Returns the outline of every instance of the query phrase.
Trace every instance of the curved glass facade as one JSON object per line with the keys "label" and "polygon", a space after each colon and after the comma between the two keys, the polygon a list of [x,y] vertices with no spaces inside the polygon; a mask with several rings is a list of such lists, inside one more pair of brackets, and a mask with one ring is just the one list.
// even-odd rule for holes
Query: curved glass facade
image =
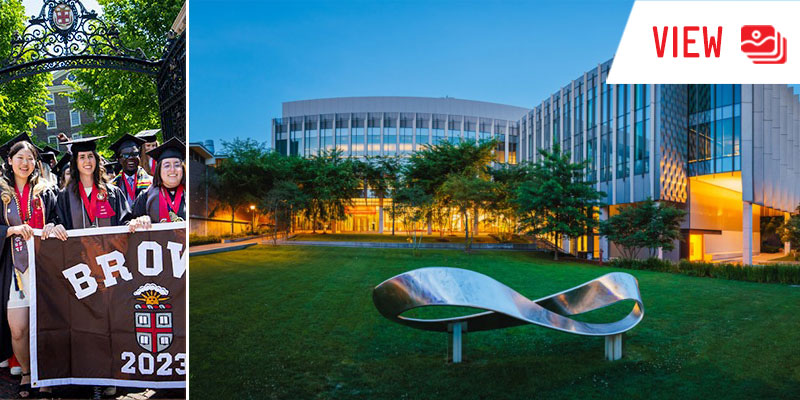
{"label": "curved glass facade", "polygon": [[496,161],[516,163],[518,159],[518,149],[520,141],[520,121],[475,116],[417,112],[382,112],[360,112],[308,115],[273,119],[273,146],[280,154],[306,157],[318,154],[320,150],[329,150],[336,148],[348,157],[383,156],[407,156],[427,145],[435,145],[446,141],[456,144],[466,141],[498,139],[499,143],[496,149]]}

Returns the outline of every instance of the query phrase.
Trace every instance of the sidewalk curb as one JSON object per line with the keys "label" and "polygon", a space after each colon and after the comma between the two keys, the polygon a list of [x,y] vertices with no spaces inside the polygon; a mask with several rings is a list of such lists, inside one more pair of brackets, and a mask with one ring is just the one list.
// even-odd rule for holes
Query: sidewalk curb
{"label": "sidewalk curb", "polygon": [[204,255],[226,252],[241,250],[255,245],[258,243],[249,243],[245,244],[211,249],[206,250],[190,251],[189,257]]}
{"label": "sidewalk curb", "polygon": [[[408,243],[376,242],[325,241],[284,241],[277,244],[279,246],[312,246],[335,247],[365,248],[413,249],[413,245]],[[547,250],[531,244],[492,243],[494,244],[482,243],[475,243],[471,245],[471,250],[505,250],[528,251],[539,251],[543,252]],[[464,249],[464,243],[421,243],[416,247],[419,249],[437,249],[460,250]],[[268,243],[263,241],[262,244],[272,245],[271,241]]]}

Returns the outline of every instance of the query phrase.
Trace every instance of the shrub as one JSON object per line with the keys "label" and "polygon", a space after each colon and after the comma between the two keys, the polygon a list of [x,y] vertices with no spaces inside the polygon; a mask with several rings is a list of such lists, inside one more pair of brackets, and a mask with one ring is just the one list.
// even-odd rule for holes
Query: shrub
{"label": "shrub", "polygon": [[608,264],[613,267],[640,270],[646,270],[684,274],[689,276],[702,277],[764,283],[800,284],[800,265],[786,264],[752,265],[746,265],[727,263],[692,262],[685,260],[675,263],[665,260],[660,260],[656,258],[651,258],[646,260],[628,259],[614,259]]}
{"label": "shrub", "polygon": [[219,243],[222,239],[218,236],[211,235],[209,236],[202,236],[194,234],[189,234],[189,245],[192,246],[207,244],[215,243]]}

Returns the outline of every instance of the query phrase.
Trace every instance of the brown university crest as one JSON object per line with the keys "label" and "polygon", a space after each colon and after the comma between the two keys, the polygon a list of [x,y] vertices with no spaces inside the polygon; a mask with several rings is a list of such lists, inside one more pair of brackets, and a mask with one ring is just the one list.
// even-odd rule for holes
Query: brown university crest
{"label": "brown university crest", "polygon": [[169,291],[165,288],[152,283],[146,283],[133,292],[137,302],[135,306],[135,327],[137,343],[145,350],[155,353],[163,351],[169,347],[173,340],[172,305],[167,303]]}

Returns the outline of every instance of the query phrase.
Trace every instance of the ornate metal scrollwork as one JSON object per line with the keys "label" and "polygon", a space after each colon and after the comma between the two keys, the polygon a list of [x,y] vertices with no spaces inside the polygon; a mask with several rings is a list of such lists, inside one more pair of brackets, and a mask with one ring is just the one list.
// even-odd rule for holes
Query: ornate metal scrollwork
{"label": "ornate metal scrollwork", "polygon": [[49,71],[78,68],[102,68],[126,70],[153,75],[158,75],[162,60],[148,58],[141,49],[130,49],[123,44],[115,27],[107,24],[93,11],[87,11],[79,0],[45,0],[38,16],[30,18],[28,25],[21,34],[17,34],[12,43],[13,48],[11,56],[0,63],[0,83]]}
{"label": "ornate metal scrollwork", "polygon": [[158,75],[157,84],[161,116],[162,134],[165,141],[175,136],[182,141],[186,142],[186,134],[185,130],[186,122],[186,42],[185,33],[177,37],[171,32],[169,41],[161,70]]}

